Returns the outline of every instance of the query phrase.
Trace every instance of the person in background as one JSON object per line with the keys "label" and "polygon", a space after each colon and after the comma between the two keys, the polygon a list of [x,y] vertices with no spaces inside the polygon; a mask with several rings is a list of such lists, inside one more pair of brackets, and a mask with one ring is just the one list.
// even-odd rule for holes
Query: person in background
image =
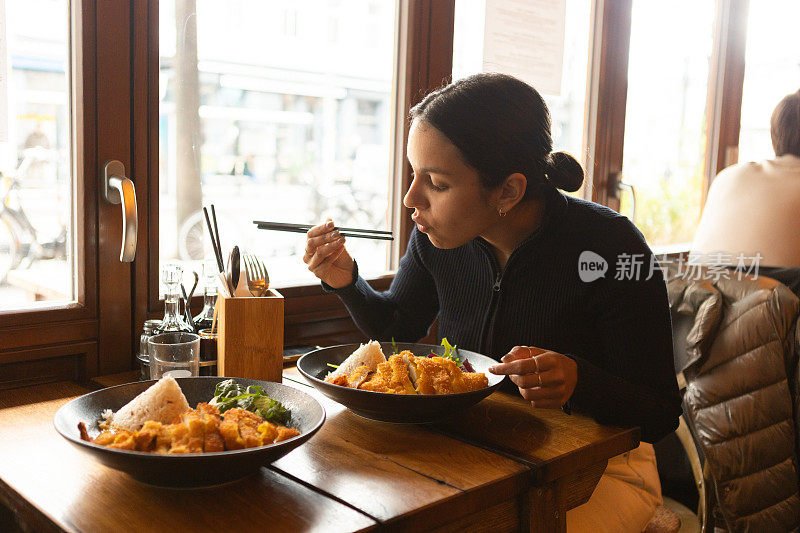
{"label": "person in background", "polygon": [[43,131],[41,123],[38,121],[34,129],[26,138],[23,145],[24,149],[37,147],[41,147],[46,149],[50,149],[50,142],[48,137]]}
{"label": "person in background", "polygon": [[35,182],[45,180],[49,178],[55,178],[55,167],[51,165],[49,158],[50,150],[50,141],[47,135],[43,130],[41,122],[37,122],[34,130],[26,136],[20,156],[20,163],[27,158],[24,177],[26,181],[31,181]]}
{"label": "person in background", "polygon": [[438,314],[439,334],[462,348],[486,354],[500,361],[490,372],[507,375],[533,409],[561,408],[585,413],[602,423],[642,427],[642,443],[637,449],[611,460],[589,502],[567,513],[568,531],[641,532],[662,500],[652,444],[676,429],[681,408],[673,366],[670,315],[664,280],[660,268],[643,269],[640,275],[612,275],[619,259],[635,255],[651,266],[653,257],[640,232],[623,216],[603,206],[562,194],[558,189],[577,191],[583,180],[583,168],[570,154],[553,152],[549,111],[538,92],[518,79],[500,74],[475,74],[432,93],[412,109],[407,155],[415,174],[403,201],[416,225],[389,291],[378,293],[365,282],[332,221],[309,230],[304,261],[328,291],[338,294],[361,330],[371,339],[415,342],[425,336]]}
{"label": "person in background", "polygon": [[773,111],[770,123],[770,133],[776,158],[755,162],[749,162],[731,166],[721,171],[711,184],[704,210],[691,247],[691,256],[696,262],[706,264],[737,265],[741,255],[749,265],[758,258],[758,272],[781,281],[800,295],[800,233],[797,228],[800,221],[800,90],[784,97]]}

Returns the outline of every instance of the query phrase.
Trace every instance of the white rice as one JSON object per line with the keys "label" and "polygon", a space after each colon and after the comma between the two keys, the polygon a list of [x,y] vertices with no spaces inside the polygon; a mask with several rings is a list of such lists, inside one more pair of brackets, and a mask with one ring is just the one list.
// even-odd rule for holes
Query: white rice
{"label": "white rice", "polygon": [[113,420],[114,412],[110,409],[105,409],[101,414],[102,419],[98,425],[102,430],[110,429]]}
{"label": "white rice", "polygon": [[385,362],[387,360],[381,349],[379,342],[373,340],[368,343],[360,345],[337,369],[329,374],[326,379],[334,378],[343,375],[349,376],[354,370],[361,366],[367,366],[373,370],[377,369],[378,364]]}
{"label": "white rice", "polygon": [[154,421],[166,424],[171,423],[177,416],[191,409],[176,380],[168,376],[163,378],[122,407],[114,414],[107,410],[102,414],[105,419],[107,412],[112,415],[111,424],[112,428],[134,431],[140,429],[146,421]]}

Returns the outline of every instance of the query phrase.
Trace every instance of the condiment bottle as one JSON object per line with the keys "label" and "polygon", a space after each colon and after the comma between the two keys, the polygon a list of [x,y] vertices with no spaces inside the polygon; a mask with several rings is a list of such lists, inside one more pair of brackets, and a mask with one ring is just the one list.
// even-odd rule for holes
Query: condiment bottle
{"label": "condiment bottle", "polygon": [[213,316],[217,298],[217,278],[218,270],[214,261],[207,261],[203,263],[204,289],[204,293],[203,308],[199,314],[194,317],[193,321],[198,331],[211,328],[213,323]]}
{"label": "condiment bottle", "polygon": [[162,282],[166,285],[165,300],[165,314],[159,325],[154,329],[153,334],[156,334],[173,331],[180,331],[194,333],[193,327],[187,323],[179,311],[180,296],[178,287],[182,280],[183,268],[178,263],[169,263],[164,266],[162,273]]}

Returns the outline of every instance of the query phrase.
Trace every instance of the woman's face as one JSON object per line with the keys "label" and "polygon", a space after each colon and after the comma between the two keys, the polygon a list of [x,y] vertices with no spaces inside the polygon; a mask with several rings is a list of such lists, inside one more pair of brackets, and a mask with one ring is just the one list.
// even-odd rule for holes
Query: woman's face
{"label": "woman's face", "polygon": [[436,247],[450,249],[466,243],[485,232],[499,221],[499,215],[493,203],[495,194],[485,190],[480,184],[477,170],[464,162],[458,149],[436,128],[421,120],[415,119],[411,126],[408,139],[407,156],[414,172],[413,182],[403,200],[404,206],[415,209],[412,218],[421,232],[425,233]]}

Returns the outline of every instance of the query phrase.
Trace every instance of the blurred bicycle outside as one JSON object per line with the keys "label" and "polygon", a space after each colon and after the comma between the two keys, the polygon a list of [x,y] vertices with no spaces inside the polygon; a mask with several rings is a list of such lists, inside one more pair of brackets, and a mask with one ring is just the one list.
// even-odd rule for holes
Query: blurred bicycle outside
{"label": "blurred bicycle outside", "polygon": [[22,159],[13,174],[5,175],[0,171],[0,286],[7,284],[8,274],[11,270],[29,269],[37,260],[67,260],[67,227],[63,220],[59,220],[60,230],[51,240],[40,241],[40,234],[28,216],[23,207],[20,194],[32,169],[50,166],[55,170],[59,161],[58,151],[38,146],[23,150]]}

